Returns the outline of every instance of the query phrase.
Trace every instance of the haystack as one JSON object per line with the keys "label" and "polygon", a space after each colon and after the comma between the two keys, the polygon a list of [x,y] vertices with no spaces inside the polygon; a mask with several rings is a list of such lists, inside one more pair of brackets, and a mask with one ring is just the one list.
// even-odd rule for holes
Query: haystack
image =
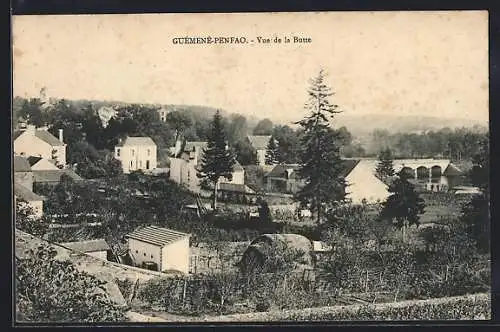
{"label": "haystack", "polygon": [[262,268],[267,260],[274,257],[269,257],[271,254],[276,256],[284,254],[287,251],[294,252],[294,261],[296,269],[311,268],[313,265],[313,242],[304,236],[296,234],[263,234],[253,240],[243,254],[240,262],[239,263],[239,267],[242,272],[250,272],[258,270]]}

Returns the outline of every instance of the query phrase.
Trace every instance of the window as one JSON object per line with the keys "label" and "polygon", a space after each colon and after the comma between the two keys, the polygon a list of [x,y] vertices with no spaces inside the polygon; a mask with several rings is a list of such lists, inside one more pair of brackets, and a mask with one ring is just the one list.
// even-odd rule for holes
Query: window
{"label": "window", "polygon": [[153,255],[151,255],[151,259],[153,259]]}
{"label": "window", "polygon": [[150,156],[150,149],[147,149],[147,155]]}
{"label": "window", "polygon": [[117,149],[117,156],[120,157],[120,149]]}
{"label": "window", "polygon": [[134,251],[137,253],[138,253],[138,250]]}
{"label": "window", "polygon": [[148,159],[146,162],[146,169],[149,169],[150,167],[150,162]]}
{"label": "window", "polygon": [[133,149],[131,151],[133,157],[135,154],[135,150]]}
{"label": "window", "polygon": [[146,253],[144,253],[144,256],[146,256]]}
{"label": "window", "polygon": [[130,168],[134,167],[133,166],[133,162],[131,160],[130,162]]}
{"label": "window", "polygon": [[139,163],[139,167],[142,167],[142,161],[140,159]]}

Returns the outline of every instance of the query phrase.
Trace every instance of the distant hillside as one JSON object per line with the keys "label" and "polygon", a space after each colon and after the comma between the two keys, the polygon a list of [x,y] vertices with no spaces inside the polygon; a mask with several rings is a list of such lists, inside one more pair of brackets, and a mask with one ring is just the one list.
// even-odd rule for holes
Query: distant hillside
{"label": "distant hillside", "polygon": [[487,128],[489,124],[469,119],[453,118],[445,118],[426,116],[411,116],[389,115],[357,115],[339,114],[337,118],[337,126],[345,126],[355,137],[365,137],[370,135],[374,129],[383,129],[387,130],[391,133],[404,132],[416,132],[432,130],[438,130],[447,127],[451,128],[464,127],[471,127],[475,125]]}

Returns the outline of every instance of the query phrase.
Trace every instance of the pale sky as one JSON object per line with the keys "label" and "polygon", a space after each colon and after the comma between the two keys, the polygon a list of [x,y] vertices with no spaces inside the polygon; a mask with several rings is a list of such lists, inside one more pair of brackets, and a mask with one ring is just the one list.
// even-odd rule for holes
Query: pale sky
{"label": "pale sky", "polygon": [[[329,72],[328,82],[336,93],[332,99],[346,114],[393,113],[466,118],[484,121],[488,120],[488,15],[486,11],[456,12],[375,12],[204,14],[81,15],[61,16],[17,16],[13,17],[14,64],[13,96],[37,96],[44,85],[49,96],[70,99],[115,100],[129,102],[200,105],[223,108],[227,111],[285,122],[298,120],[306,114],[303,108],[309,78],[316,75],[322,66]],[[243,36],[256,42],[243,45],[173,45],[172,37]],[[313,38],[310,44],[257,44],[257,36],[269,37],[300,36]]]}

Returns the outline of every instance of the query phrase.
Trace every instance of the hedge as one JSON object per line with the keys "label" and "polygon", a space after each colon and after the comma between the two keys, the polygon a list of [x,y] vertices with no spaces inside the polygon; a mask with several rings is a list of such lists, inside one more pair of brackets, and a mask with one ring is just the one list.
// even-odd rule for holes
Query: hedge
{"label": "hedge", "polygon": [[353,320],[368,321],[393,320],[394,321],[417,320],[487,320],[491,319],[491,301],[490,294],[486,293],[458,297],[440,298],[427,300],[407,301],[369,305],[357,305],[315,308],[296,310],[242,314],[213,317],[206,317],[203,321],[250,321],[257,322],[280,321],[349,321]]}

